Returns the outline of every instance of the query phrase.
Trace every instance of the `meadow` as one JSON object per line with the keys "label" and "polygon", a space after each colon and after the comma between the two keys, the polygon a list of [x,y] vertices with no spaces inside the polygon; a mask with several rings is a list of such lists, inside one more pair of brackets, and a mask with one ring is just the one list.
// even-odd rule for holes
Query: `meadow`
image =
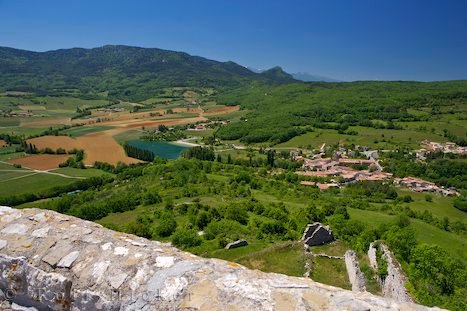
{"label": "meadow", "polygon": [[92,133],[98,132],[111,129],[114,127],[108,126],[77,126],[79,127],[75,127],[61,131],[60,133],[71,136],[72,137],[77,137]]}

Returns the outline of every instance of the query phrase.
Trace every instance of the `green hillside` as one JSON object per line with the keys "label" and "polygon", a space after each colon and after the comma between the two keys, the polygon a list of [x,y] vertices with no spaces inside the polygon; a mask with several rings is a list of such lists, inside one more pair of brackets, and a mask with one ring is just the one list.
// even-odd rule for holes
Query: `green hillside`
{"label": "green hillside", "polygon": [[[347,83],[307,83],[270,86],[257,83],[220,94],[218,101],[227,104],[239,104],[245,109],[254,111],[247,115],[245,122],[234,124],[220,130],[218,134],[221,139],[239,140],[245,143],[264,143],[273,144],[282,143],[308,132],[323,130],[332,130],[327,134],[333,134],[332,144],[342,139],[361,138],[360,134],[368,132],[365,128],[378,130],[378,137],[370,137],[366,140],[356,139],[355,144],[372,145],[376,139],[381,140],[381,134],[388,134],[382,137],[386,140],[392,136],[402,136],[407,144],[409,137],[425,138],[442,140],[446,128],[451,134],[455,133],[465,142],[467,110],[467,81],[429,82],[383,82],[367,81]],[[299,140],[295,146],[286,145],[290,147],[306,146],[307,140]],[[315,146],[323,139],[315,139],[311,141]],[[395,143],[400,143],[402,139],[395,139]],[[415,130],[423,134],[414,135]],[[382,144],[375,147],[386,147]],[[402,135],[393,132],[394,130]]]}
{"label": "green hillside", "polygon": [[106,91],[110,97],[122,99],[142,100],[158,95],[158,91],[165,87],[182,86],[215,87],[237,87],[253,81],[260,81],[268,83],[274,83],[295,82],[293,78],[278,68],[263,74],[257,74],[233,62],[220,62],[184,53],[153,48],[144,48],[116,45],[108,45],[103,47],[90,49],[74,48],[43,52],[36,52],[0,47],[0,91],[26,91],[52,93],[68,93],[73,90],[79,94],[94,95]]}

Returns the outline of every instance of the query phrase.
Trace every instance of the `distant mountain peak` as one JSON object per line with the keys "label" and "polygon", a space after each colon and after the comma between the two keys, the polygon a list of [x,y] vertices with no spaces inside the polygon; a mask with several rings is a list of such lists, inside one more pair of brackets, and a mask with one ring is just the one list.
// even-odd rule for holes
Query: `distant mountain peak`
{"label": "distant mountain peak", "polygon": [[296,72],[298,73],[294,73],[290,74],[292,75],[294,79],[306,82],[313,82],[317,81],[322,82],[342,82],[339,80],[323,76],[312,74],[305,72]]}
{"label": "distant mountain peak", "polygon": [[286,72],[279,66],[276,66],[261,72],[260,75],[273,79],[277,81],[293,81],[294,79],[292,75]]}

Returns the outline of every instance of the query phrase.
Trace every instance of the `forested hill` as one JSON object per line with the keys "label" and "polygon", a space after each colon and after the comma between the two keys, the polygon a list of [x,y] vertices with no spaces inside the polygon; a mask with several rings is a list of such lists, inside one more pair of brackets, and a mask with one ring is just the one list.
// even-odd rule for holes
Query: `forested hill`
{"label": "forested hill", "polygon": [[144,48],[116,45],[108,45],[103,47],[88,49],[78,48],[66,49],[44,52],[36,52],[0,47],[0,91],[28,91],[49,93],[75,89],[82,94],[89,94],[108,91],[110,97],[126,98],[136,100],[143,99],[153,96],[155,90],[166,87],[182,86],[215,87],[219,88],[240,86],[255,81],[260,81],[268,83],[287,83],[297,81],[277,67],[264,73],[255,73],[244,67],[232,62],[220,62],[196,56],[192,56],[186,53],[152,48]]}
{"label": "forested hill", "polygon": [[[449,128],[453,126],[450,119],[465,120],[467,105],[467,81],[425,82],[413,82],[395,81],[391,82],[375,81],[361,81],[363,82],[337,83],[314,82],[310,83],[297,83],[275,86],[256,84],[222,93],[218,97],[217,102],[230,105],[239,105],[250,112],[247,116],[248,122],[234,123],[217,131],[219,139],[238,140],[245,143],[259,143],[268,142],[273,144],[287,141],[294,137],[317,128],[338,130],[340,134],[357,135],[350,127],[355,126],[371,128],[384,128],[393,129],[398,128],[406,122],[421,122],[419,126],[435,126],[431,122],[436,122],[437,126],[446,123],[442,128]],[[465,145],[465,132],[461,132],[459,138]],[[442,114],[448,114],[449,118],[442,118]]]}

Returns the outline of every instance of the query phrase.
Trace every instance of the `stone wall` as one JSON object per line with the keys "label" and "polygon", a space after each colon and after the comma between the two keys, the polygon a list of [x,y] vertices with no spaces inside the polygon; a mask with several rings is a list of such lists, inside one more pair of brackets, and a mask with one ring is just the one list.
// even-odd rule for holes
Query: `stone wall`
{"label": "stone wall", "polygon": [[345,253],[344,257],[349,280],[352,285],[352,291],[361,292],[366,291],[366,285],[365,278],[363,274],[360,269],[358,261],[356,252],[352,250],[349,250]]}
{"label": "stone wall", "polygon": [[[387,275],[384,280],[378,279],[382,289],[383,296],[393,299],[400,302],[413,302],[413,300],[408,293],[405,287],[406,279],[404,274],[400,265],[392,253],[387,246],[383,242],[378,242],[379,246],[381,247],[383,252],[382,259],[386,261],[387,265]],[[377,272],[378,267],[375,243],[371,243],[369,248],[368,255],[370,260],[370,264],[373,269]]]}
{"label": "stone wall", "polygon": [[[365,293],[357,293],[317,283],[307,278],[301,278],[250,270],[237,264],[216,259],[201,258],[179,250],[167,244],[109,230],[97,224],[53,212],[34,209],[19,210],[0,208],[0,288],[13,303],[16,310],[20,306],[33,307],[37,310],[241,310],[421,310],[429,309],[412,303],[402,303]],[[2,309],[12,308],[8,302],[0,302]]]}
{"label": "stone wall", "polygon": [[413,300],[408,293],[405,287],[405,283],[407,282],[406,278],[398,262],[385,244],[381,242],[381,246],[383,250],[383,259],[385,259],[387,263],[388,274],[383,283],[383,296],[392,298],[398,301],[405,302],[412,302]]}

